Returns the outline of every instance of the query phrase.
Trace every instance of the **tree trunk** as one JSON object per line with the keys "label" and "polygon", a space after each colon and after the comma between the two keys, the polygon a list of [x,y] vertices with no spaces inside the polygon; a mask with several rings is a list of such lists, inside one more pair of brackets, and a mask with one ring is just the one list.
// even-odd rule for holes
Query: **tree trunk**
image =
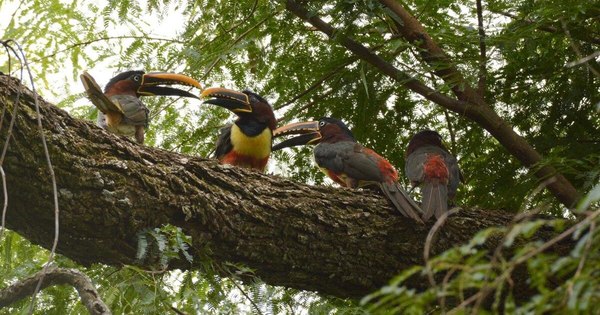
{"label": "tree trunk", "polygon": [[[228,262],[243,264],[255,270],[255,274],[267,283],[305,290],[313,290],[340,297],[360,297],[378,288],[399,272],[415,264],[422,264],[425,239],[432,224],[421,226],[399,215],[383,197],[371,192],[301,184],[279,177],[221,165],[214,160],[188,156],[139,145],[127,139],[110,134],[88,122],[72,118],[64,111],[40,99],[43,124],[58,185],[60,210],[60,236],[58,252],[82,264],[100,263],[109,265],[136,264],[137,232],[169,223],[180,227],[194,239],[190,253],[196,257],[208,256],[217,264]],[[0,75],[0,105],[5,112],[0,138],[5,141],[17,91],[23,91],[4,166],[7,178],[8,200],[7,226],[33,242],[51,248],[54,232],[52,186],[37,126],[32,93],[12,78]],[[434,254],[466,242],[482,228],[509,224],[512,216],[507,213],[470,209],[450,218],[438,233],[432,252]],[[172,263],[169,268],[193,269],[202,267],[198,258],[191,265],[182,259]],[[526,292],[528,287],[524,279],[515,279],[515,292]],[[414,279],[408,284],[424,289],[426,281]],[[554,251],[563,252],[569,247],[562,245]],[[542,238],[553,234],[549,232],[542,232]],[[493,242],[484,246],[495,247]]]}

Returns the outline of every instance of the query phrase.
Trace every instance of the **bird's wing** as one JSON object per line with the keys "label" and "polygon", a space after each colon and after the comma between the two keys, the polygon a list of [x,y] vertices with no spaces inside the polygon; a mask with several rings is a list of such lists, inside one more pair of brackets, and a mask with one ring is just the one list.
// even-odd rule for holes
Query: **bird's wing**
{"label": "bird's wing", "polygon": [[345,173],[349,176],[358,180],[369,181],[384,182],[390,180],[396,180],[396,172],[389,162],[372,150],[361,146],[360,144],[356,144],[355,150],[347,159]]}
{"label": "bird's wing", "polygon": [[222,157],[233,149],[233,146],[231,142],[231,134],[232,124],[228,124],[218,130],[220,133],[217,139],[216,145],[215,156],[217,159],[221,159]]}
{"label": "bird's wing", "polygon": [[444,157],[445,162],[448,168],[449,172],[448,193],[451,199],[453,198],[460,182],[464,182],[464,179],[462,173],[459,168],[457,158],[450,154],[451,153],[447,153]]}
{"label": "bird's wing", "polygon": [[343,174],[353,179],[361,181],[384,181],[382,173],[378,166],[378,162],[384,159],[376,153],[355,142],[349,141],[343,141],[334,143],[324,143],[320,144],[316,147],[314,152],[315,156],[315,160],[319,166],[327,169],[339,174]]}
{"label": "bird's wing", "polygon": [[347,142],[341,142],[339,143],[322,143],[316,146],[314,150],[314,157],[316,162],[319,167],[324,168],[333,172],[339,174],[343,172],[344,167],[343,163],[344,149],[342,144],[349,143]]}
{"label": "bird's wing", "polygon": [[99,109],[102,113],[113,112],[117,112],[124,113],[122,108],[117,104],[110,100],[102,91],[102,90],[93,77],[88,73],[85,70],[80,76],[81,81],[92,104]]}
{"label": "bird's wing", "polygon": [[138,126],[143,126],[147,127],[149,123],[149,110],[138,97],[131,95],[115,95],[110,98],[111,102],[116,105],[123,110],[121,111],[124,117],[122,122],[126,124]]}

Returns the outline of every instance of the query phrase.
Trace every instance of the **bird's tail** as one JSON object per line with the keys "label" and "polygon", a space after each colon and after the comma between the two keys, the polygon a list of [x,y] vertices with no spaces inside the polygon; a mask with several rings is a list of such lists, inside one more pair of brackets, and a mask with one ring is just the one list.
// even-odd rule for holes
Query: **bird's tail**
{"label": "bird's tail", "polygon": [[416,203],[400,185],[399,183],[395,182],[384,183],[380,183],[380,187],[382,191],[400,213],[405,216],[411,218],[420,223],[424,223],[421,219],[419,214],[423,212]]}
{"label": "bird's tail", "polygon": [[102,113],[106,114],[108,112],[117,112],[124,113],[123,109],[117,104],[110,100],[102,91],[100,87],[96,82],[94,78],[85,70],[80,76],[81,81],[92,104],[99,109]]}
{"label": "bird's tail", "polygon": [[423,220],[426,221],[433,215],[438,218],[448,211],[448,190],[447,185],[443,184],[436,180],[434,180],[425,183],[422,190],[422,208],[424,211]]}

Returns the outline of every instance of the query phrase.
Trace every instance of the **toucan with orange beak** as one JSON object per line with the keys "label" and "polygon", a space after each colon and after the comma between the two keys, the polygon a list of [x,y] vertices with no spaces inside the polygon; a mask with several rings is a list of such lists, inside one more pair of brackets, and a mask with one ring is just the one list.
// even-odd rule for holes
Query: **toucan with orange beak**
{"label": "toucan with orange beak", "polygon": [[80,76],[89,99],[100,112],[97,119],[97,124],[102,128],[121,135],[134,136],[138,143],[144,143],[145,131],[149,124],[149,110],[140,99],[141,96],[179,96],[199,99],[199,97],[187,91],[161,85],[171,85],[175,84],[194,87],[202,89],[199,82],[185,75],[165,72],[146,73],[142,71],[127,71],[119,74],[111,79],[105,87],[103,92],[92,76],[85,71]]}
{"label": "toucan with orange beak", "polygon": [[414,135],[411,139],[405,153],[406,157],[405,174],[414,186],[421,186],[422,202],[421,206],[424,212],[423,219],[426,221],[434,215],[438,218],[448,211],[448,203],[454,199],[459,183],[463,178],[458,165],[457,159],[448,151],[444,145],[440,134],[431,130],[424,130]]}
{"label": "toucan with orange beak", "polygon": [[307,144],[317,144],[313,151],[316,163],[324,173],[341,186],[354,188],[372,185],[377,185],[394,206],[401,214],[423,224],[420,217],[421,209],[410,197],[398,182],[398,174],[394,167],[384,158],[371,149],[364,147],[356,141],[351,131],[342,121],[334,118],[325,117],[316,121],[294,123],[275,129],[274,136],[278,137],[290,134],[301,134],[298,136],[281,142],[273,146],[273,151],[288,147]]}
{"label": "toucan with orange beak", "polygon": [[264,98],[253,92],[246,90],[240,92],[223,88],[208,88],[201,93],[202,97],[209,98],[205,103],[216,105],[227,109],[238,116],[234,123],[221,128],[217,141],[215,154],[220,163],[258,170],[264,172],[271,152],[272,136],[277,124],[272,108]]}

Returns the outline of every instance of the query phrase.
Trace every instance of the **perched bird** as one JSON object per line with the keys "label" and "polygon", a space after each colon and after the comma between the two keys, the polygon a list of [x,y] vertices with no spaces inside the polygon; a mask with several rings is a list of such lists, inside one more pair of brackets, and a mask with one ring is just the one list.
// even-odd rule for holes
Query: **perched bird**
{"label": "perched bird", "polygon": [[399,185],[397,172],[387,160],[372,150],[357,143],[352,133],[341,120],[325,117],[317,121],[294,123],[278,128],[274,133],[275,137],[291,134],[301,134],[301,135],[284,141],[273,146],[273,151],[288,147],[306,144],[318,144],[314,149],[314,157],[317,164],[324,173],[341,186],[354,188],[372,185],[377,185],[400,213],[418,222],[423,223],[420,217],[421,210],[404,189]]}
{"label": "perched bird", "polygon": [[199,99],[199,97],[186,91],[174,88],[161,86],[176,84],[202,88],[198,81],[184,75],[164,72],[146,73],[142,71],[127,71],[119,74],[111,79],[105,87],[104,93],[90,74],[84,71],[80,78],[91,101],[99,110],[97,124],[102,128],[121,135],[134,136],[138,143],[143,143],[145,130],[149,123],[149,110],[138,97],[143,96],[151,96],[164,95],[189,97]]}
{"label": "perched bird", "polygon": [[277,122],[273,110],[266,100],[257,94],[247,90],[240,92],[222,88],[208,88],[201,93],[202,97],[211,97],[205,103],[216,105],[228,109],[239,117],[234,123],[221,128],[216,145],[216,156],[221,163],[264,171],[271,152],[273,130],[275,130]]}
{"label": "perched bird", "polygon": [[442,142],[442,138],[437,132],[429,130],[424,130],[414,135],[411,139],[405,153],[406,158],[405,173],[414,186],[421,186],[422,198],[422,203],[421,207],[424,211],[423,220],[427,221],[433,214],[437,219],[448,211],[448,201],[454,199],[459,182],[463,179],[458,166],[457,160],[445,147]]}

